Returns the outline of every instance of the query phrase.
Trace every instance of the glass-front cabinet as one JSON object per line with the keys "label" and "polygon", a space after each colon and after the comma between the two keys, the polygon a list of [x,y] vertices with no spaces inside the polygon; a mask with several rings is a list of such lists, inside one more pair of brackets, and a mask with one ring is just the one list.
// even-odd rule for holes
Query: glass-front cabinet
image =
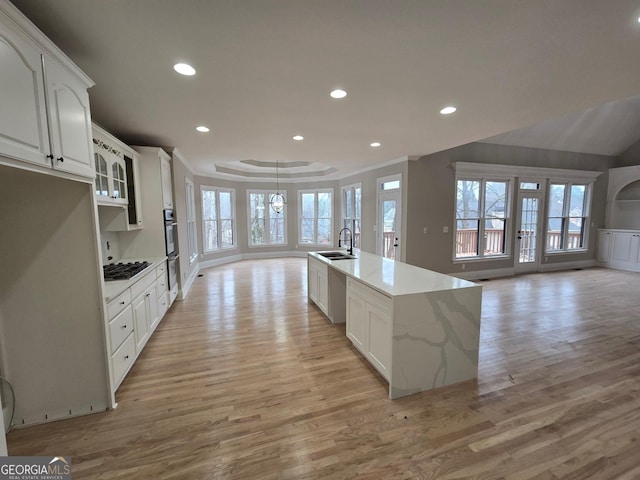
{"label": "glass-front cabinet", "polygon": [[98,204],[103,204],[128,205],[127,184],[127,174],[125,158],[123,150],[110,135],[99,127],[93,124],[93,136],[94,158],[96,175],[95,180],[95,188]]}

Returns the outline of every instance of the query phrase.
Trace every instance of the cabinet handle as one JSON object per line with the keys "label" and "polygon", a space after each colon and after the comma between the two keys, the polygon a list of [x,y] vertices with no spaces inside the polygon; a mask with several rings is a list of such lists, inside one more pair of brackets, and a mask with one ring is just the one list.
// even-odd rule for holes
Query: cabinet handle
{"label": "cabinet handle", "polygon": [[54,157],[54,155],[52,154],[50,154],[46,156],[46,158],[51,159],[55,158]]}
{"label": "cabinet handle", "polygon": [[125,305],[125,301],[121,301],[120,303],[121,305]]}
{"label": "cabinet handle", "polygon": [[129,359],[129,355],[126,355],[124,358],[125,360]]}
{"label": "cabinet handle", "polygon": [[64,162],[64,158],[62,157],[60,157],[56,159],[60,162]]}
{"label": "cabinet handle", "polygon": [[144,296],[149,297],[150,295],[150,293],[148,293]]}
{"label": "cabinet handle", "polygon": [[127,327],[127,325],[125,324],[121,327],[124,329],[128,328]]}

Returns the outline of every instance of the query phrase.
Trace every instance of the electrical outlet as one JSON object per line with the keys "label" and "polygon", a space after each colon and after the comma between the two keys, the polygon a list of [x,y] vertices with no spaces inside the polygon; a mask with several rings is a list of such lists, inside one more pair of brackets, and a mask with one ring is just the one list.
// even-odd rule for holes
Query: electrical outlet
{"label": "electrical outlet", "polygon": [[464,263],[462,264],[461,265],[461,269],[464,270],[465,270],[466,266]]}
{"label": "electrical outlet", "polygon": [[443,229],[443,233],[448,233],[449,229],[449,227],[448,226],[444,226]]}
{"label": "electrical outlet", "polygon": [[426,227],[423,228],[423,233],[426,234],[428,233],[428,228]]}

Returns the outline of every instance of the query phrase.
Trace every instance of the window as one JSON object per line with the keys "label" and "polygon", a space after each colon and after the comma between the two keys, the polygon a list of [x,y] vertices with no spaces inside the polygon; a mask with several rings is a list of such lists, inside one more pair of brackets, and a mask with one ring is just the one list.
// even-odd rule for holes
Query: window
{"label": "window", "polygon": [[271,191],[249,191],[248,196],[249,241],[249,246],[287,245],[286,228],[286,218],[287,208],[285,203],[284,209],[281,213],[277,213],[269,206],[269,199],[277,192]]}
{"label": "window", "polygon": [[556,252],[576,250],[581,250],[585,248],[585,228],[588,223],[588,217],[589,207],[588,203],[589,195],[589,184],[555,183],[551,182],[549,189],[549,196],[546,241],[546,252]]}
{"label": "window", "polygon": [[349,228],[353,234],[353,247],[360,249],[361,247],[361,191],[362,189],[360,184],[347,186],[342,188],[342,201],[343,227]]}
{"label": "window", "polygon": [[300,221],[299,228],[299,243],[302,245],[309,245],[328,246],[333,245],[332,234],[332,189],[325,189],[323,190],[309,190],[299,191],[299,217]]}
{"label": "window", "polygon": [[468,179],[458,179],[456,183],[456,210],[455,237],[456,247],[455,258],[482,257],[488,257],[506,254],[506,239],[508,219],[508,195],[511,182],[504,180]]}
{"label": "window", "polygon": [[186,211],[187,231],[188,241],[189,259],[191,264],[198,256],[197,241],[196,221],[195,206],[195,199],[194,184],[189,178],[185,178],[186,202]]}
{"label": "window", "polygon": [[235,192],[231,189],[218,189],[204,185],[201,189],[202,196],[203,246],[203,252],[210,252],[235,247],[235,224],[234,220],[235,216]]}

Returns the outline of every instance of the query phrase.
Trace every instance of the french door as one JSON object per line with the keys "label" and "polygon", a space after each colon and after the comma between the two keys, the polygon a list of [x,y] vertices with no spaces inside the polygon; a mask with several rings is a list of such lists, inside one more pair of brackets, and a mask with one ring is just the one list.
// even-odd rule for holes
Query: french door
{"label": "french door", "polygon": [[540,263],[542,245],[541,224],[541,219],[544,215],[542,209],[543,192],[539,191],[520,190],[517,216],[516,221],[515,264],[515,269],[516,273],[521,273],[534,272],[538,270]]}
{"label": "french door", "polygon": [[400,175],[378,179],[378,204],[377,209],[378,213],[377,230],[378,237],[377,244],[377,253],[383,257],[401,261],[401,201],[402,201]]}

